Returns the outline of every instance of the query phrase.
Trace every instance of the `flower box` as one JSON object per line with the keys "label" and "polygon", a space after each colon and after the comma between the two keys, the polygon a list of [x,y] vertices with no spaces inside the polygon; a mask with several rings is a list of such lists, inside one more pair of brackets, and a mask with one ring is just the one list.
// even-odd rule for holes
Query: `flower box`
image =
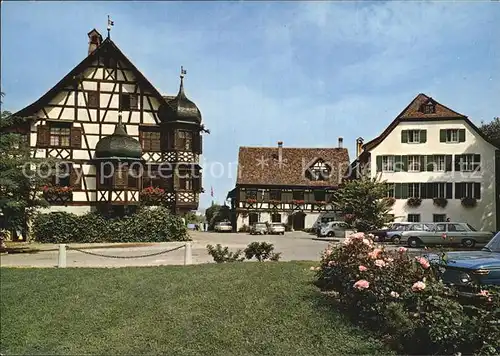
{"label": "flower box", "polygon": [[245,201],[248,203],[255,203],[258,201],[255,199],[250,199],[252,198],[248,199]]}
{"label": "flower box", "polygon": [[292,200],[293,205],[294,204],[298,204],[296,205],[300,204],[304,204],[306,202],[303,200]]}
{"label": "flower box", "polygon": [[140,193],[140,202],[146,205],[161,205],[165,200],[165,190],[163,189],[158,187],[154,187],[150,186],[143,189]]}
{"label": "flower box", "polygon": [[434,198],[433,200],[433,204],[436,206],[443,208],[445,208],[446,207],[448,202],[446,198]]}
{"label": "flower box", "polygon": [[282,202],[279,200],[269,200],[270,205],[271,204],[276,204],[274,205],[279,204]]}
{"label": "flower box", "polygon": [[421,205],[423,199],[415,197],[409,197],[407,201],[407,205],[411,207],[417,207]]}
{"label": "flower box", "polygon": [[72,201],[72,196],[73,198],[72,191],[73,191],[72,187],[66,186],[45,186],[41,188],[43,189],[43,196],[45,200],[50,203],[64,203]]}
{"label": "flower box", "polygon": [[316,201],[315,204],[318,205],[326,205],[326,201]]}
{"label": "flower box", "polygon": [[474,198],[469,197],[465,197],[461,199],[461,203],[464,207],[471,208],[476,206],[477,204],[477,200]]}

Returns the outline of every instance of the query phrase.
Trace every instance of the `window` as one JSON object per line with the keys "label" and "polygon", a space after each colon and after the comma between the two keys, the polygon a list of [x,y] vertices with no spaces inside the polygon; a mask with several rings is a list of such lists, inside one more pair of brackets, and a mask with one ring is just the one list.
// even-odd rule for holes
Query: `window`
{"label": "window", "polygon": [[281,223],[281,214],[277,213],[273,213],[272,215],[271,213],[271,222],[276,223]]}
{"label": "window", "polygon": [[389,183],[388,185],[387,183],[387,197],[395,197],[395,184],[393,184]]}
{"label": "window", "polygon": [[138,98],[137,94],[134,94],[124,93],[120,95],[120,109],[125,111],[133,109],[138,109]]}
{"label": "window", "polygon": [[420,170],[421,161],[420,156],[415,155],[411,155],[409,156],[408,157],[408,171],[411,172],[419,172]]}
{"label": "window", "polygon": [[438,224],[436,224],[436,231],[439,232],[445,232],[446,230],[446,224],[442,223]]}
{"label": "window", "polygon": [[193,188],[193,178],[191,174],[189,173],[179,174],[179,189],[184,190],[192,190]]}
{"label": "window", "polygon": [[140,176],[140,172],[139,168],[133,167],[134,168],[129,168],[128,184],[128,188],[131,189],[139,189]]}
{"label": "window", "polygon": [[294,191],[293,191],[292,195],[292,199],[295,200],[304,200],[304,191],[296,190]]}
{"label": "window", "polygon": [[281,190],[270,190],[270,200],[274,200],[279,201],[281,200]]}
{"label": "window", "polygon": [[448,224],[448,231],[452,231],[463,232],[467,231],[464,227],[459,224]]}
{"label": "window", "polygon": [[310,180],[321,181],[329,179],[331,171],[330,167],[322,160],[317,160],[308,170],[308,177]]}
{"label": "window", "polygon": [[245,193],[246,199],[257,199],[257,190],[255,189],[247,189]]}
{"label": "window", "polygon": [[57,147],[69,147],[70,145],[71,129],[69,125],[54,124],[50,126],[50,146]]}
{"label": "window", "polygon": [[434,155],[436,171],[444,172],[446,169],[445,156],[443,155],[436,155],[435,157]]}
{"label": "window", "polygon": [[408,197],[420,198],[420,183],[408,183]]}
{"label": "window", "polygon": [[408,143],[420,143],[420,130],[409,130],[408,133]]}
{"label": "window", "polygon": [[314,194],[314,200],[317,201],[326,201],[326,191],[324,190],[315,190],[313,194]]}
{"label": "window", "polygon": [[98,108],[99,106],[99,95],[97,91],[88,91],[88,104],[87,102],[88,108]]}
{"label": "window", "polygon": [[393,172],[394,170],[394,156],[382,156],[382,171],[387,172]]}
{"label": "window", "polygon": [[435,183],[435,193],[433,198],[446,198],[446,183]]}
{"label": "window", "polygon": [[177,149],[188,151],[191,151],[193,147],[193,133],[190,131],[186,131],[180,130],[182,131],[178,131],[178,138]]}
{"label": "window", "polygon": [[114,169],[111,165],[107,164],[102,164],[100,168],[99,175],[98,186],[102,189],[107,189],[112,188],[113,184],[113,175]]}
{"label": "window", "polygon": [[64,187],[69,186],[71,185],[70,180],[70,176],[71,166],[68,164],[61,164],[56,167],[56,173],[53,175],[52,180],[52,184]]}
{"label": "window", "polygon": [[435,113],[435,105],[431,102],[429,102],[424,105],[423,104],[422,110],[424,114],[430,114]]}
{"label": "window", "polygon": [[249,225],[251,225],[258,222],[258,214],[256,213],[250,213],[249,216]]}
{"label": "window", "polygon": [[451,143],[455,143],[459,142],[459,130],[457,129],[447,129],[446,132],[446,142]]}
{"label": "window", "polygon": [[420,214],[408,214],[408,219],[407,217],[408,222],[420,222]]}
{"label": "window", "polygon": [[446,214],[433,214],[433,222],[445,222],[446,220]]}
{"label": "window", "polygon": [[[146,187],[153,187],[157,188],[158,187],[162,188],[166,186],[165,182],[163,181],[159,171],[155,170],[153,170],[147,174],[143,174],[143,186]],[[167,174],[165,174],[165,176],[170,176]]]}
{"label": "window", "polygon": [[480,155],[478,154],[468,154],[464,155],[456,155],[455,158],[457,164],[456,169],[457,171],[472,172],[480,169]]}
{"label": "window", "polygon": [[140,135],[140,140],[142,148],[145,151],[150,151],[157,152],[161,150],[160,145],[160,133],[159,131],[151,130],[142,130],[141,128]]}

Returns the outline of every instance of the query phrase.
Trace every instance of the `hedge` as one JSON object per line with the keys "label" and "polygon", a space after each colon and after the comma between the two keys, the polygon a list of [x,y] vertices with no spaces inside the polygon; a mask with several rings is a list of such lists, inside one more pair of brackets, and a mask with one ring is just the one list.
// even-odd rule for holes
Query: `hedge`
{"label": "hedge", "polygon": [[43,243],[89,243],[112,242],[150,242],[183,241],[190,240],[187,229],[180,217],[171,214],[168,209],[161,207],[156,208],[143,208],[133,215],[118,219],[107,219],[96,213],[91,213],[79,216],[71,213],[63,212],[55,212],[44,214],[39,214],[34,218],[33,227],[35,241]]}

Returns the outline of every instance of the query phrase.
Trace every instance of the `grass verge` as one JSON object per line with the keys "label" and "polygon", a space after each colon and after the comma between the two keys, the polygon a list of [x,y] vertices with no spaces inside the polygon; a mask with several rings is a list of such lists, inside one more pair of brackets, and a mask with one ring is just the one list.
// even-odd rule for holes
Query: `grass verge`
{"label": "grass verge", "polygon": [[313,276],[308,262],[281,262],[277,263],[244,263],[199,265],[184,267],[161,267],[106,269],[1,269],[1,321],[0,352],[4,354],[160,354],[183,355],[264,355],[389,354],[380,342],[372,339],[340,315],[332,313],[330,308],[321,301],[321,296],[312,283]]}

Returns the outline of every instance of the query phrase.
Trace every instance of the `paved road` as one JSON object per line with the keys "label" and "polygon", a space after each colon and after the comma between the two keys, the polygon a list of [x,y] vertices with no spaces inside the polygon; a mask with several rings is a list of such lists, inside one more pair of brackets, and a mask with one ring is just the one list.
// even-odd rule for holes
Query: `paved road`
{"label": "paved road", "polygon": [[[242,233],[191,232],[192,240],[192,260],[193,264],[210,263],[214,261],[205,248],[207,244],[228,246],[231,251],[244,248],[252,241],[265,241],[274,244],[276,252],[282,252],[281,261],[304,260],[319,261],[321,254],[331,241],[317,240],[315,236],[302,232],[288,232],[284,235],[274,235],[254,236]],[[137,266],[184,265],[185,248],[174,251],[159,255],[141,258],[109,258],[86,254],[71,250],[67,251],[67,267],[114,267]],[[53,267],[57,265],[58,251],[44,251],[36,253],[9,254],[0,256],[0,264],[4,267]],[[91,253],[124,257],[129,256],[138,256],[152,254],[184,245],[181,241],[170,243],[158,243],[140,247],[110,248],[102,248],[82,249]],[[395,246],[388,245],[388,248],[398,248]],[[416,249],[415,253],[423,251]]]}

